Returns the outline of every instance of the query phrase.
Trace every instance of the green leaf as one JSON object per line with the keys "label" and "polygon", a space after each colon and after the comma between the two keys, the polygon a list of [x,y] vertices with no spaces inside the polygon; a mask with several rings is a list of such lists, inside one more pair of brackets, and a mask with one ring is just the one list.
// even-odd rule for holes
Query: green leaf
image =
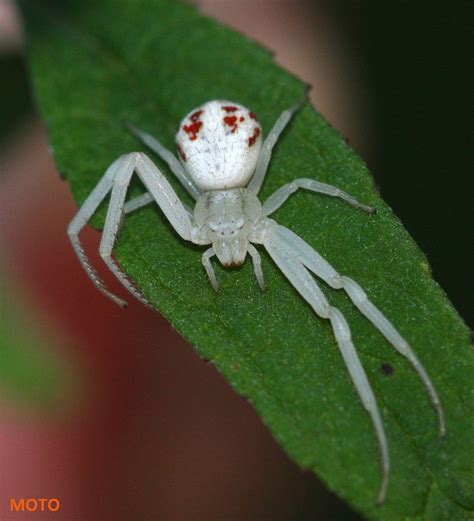
{"label": "green leaf", "polygon": [[[315,471],[328,486],[370,519],[465,519],[474,507],[472,434],[474,427],[472,378],[474,361],[466,327],[430,275],[429,264],[400,223],[375,192],[367,168],[333,128],[308,105],[296,117],[277,145],[261,195],[263,200],[279,186],[298,177],[311,177],[336,185],[379,210],[372,217],[331,198],[302,192],[294,195],[274,217],[304,238],[342,273],[355,278],[411,344],[432,377],[443,402],[447,418],[448,437],[438,440],[436,418],[422,385],[409,366],[341,293],[323,288],[331,302],[343,311],[351,326],[355,342],[381,407],[392,456],[392,477],[387,500],[381,509],[373,506],[380,480],[379,454],[369,418],[358,400],[327,322],[317,318],[264,253],[263,266],[268,286],[266,294],[259,291],[249,261],[239,271],[215,267],[222,289],[215,295],[200,264],[202,249],[180,240],[157,208],[146,208],[127,218],[115,251],[119,262],[160,312],[194,345],[201,356],[213,361],[237,392],[247,397],[290,457],[301,466]],[[266,133],[281,112],[303,96],[304,84],[275,65],[270,54],[255,43],[203,17],[194,8],[171,0],[61,2],[59,11],[39,9],[38,3],[24,2],[30,61],[39,104],[48,128],[58,169],[65,174],[80,205],[115,158],[128,151],[145,150],[122,126],[126,120],[155,135],[166,146],[174,150],[174,134],[182,115],[206,100],[223,98],[240,102],[257,113]],[[192,203],[161,160],[153,157],[185,203]],[[395,370],[388,376],[380,368],[387,363]],[[93,224],[102,225],[103,207]]]}

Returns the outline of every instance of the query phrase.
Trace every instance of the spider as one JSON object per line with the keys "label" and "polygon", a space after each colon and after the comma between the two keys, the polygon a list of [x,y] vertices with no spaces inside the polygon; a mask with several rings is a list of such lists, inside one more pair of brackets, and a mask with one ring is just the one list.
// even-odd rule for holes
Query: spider
{"label": "spider", "polygon": [[[425,386],[438,417],[440,437],[446,433],[443,409],[433,384],[424,368],[407,342],[384,315],[368,298],[363,289],[351,278],[341,275],[319,254],[296,234],[269,217],[299,188],[339,198],[357,208],[372,214],[374,209],[359,202],[351,195],[331,185],[305,178],[297,179],[281,187],[261,205],[258,195],[266,174],[274,145],[294,114],[302,107],[305,101],[296,104],[283,112],[263,142],[261,127],[255,114],[242,105],[231,101],[215,100],[203,104],[184,117],[175,137],[179,160],[153,137],[130,125],[129,130],[167,163],[173,173],[196,202],[194,212],[182,203],[163,174],[144,153],[130,153],[122,156],[112,163],[69,225],[68,235],[83,267],[97,288],[119,305],[127,306],[123,300],[108,290],[91,265],[80,243],[79,234],[105,197],[112,192],[99,250],[102,259],[126,289],[144,304],[148,304],[144,296],[131,282],[113,259],[112,252],[124,215],[153,202],[157,204],[179,236],[198,245],[211,245],[202,255],[202,263],[215,291],[220,288],[210,260],[215,256],[226,268],[242,265],[248,252],[252,260],[256,278],[261,290],[265,288],[260,256],[254,244],[263,245],[274,262],[318,316],[330,321],[339,349],[361,401],[370,416],[379,447],[382,479],[376,503],[382,504],[386,496],[390,471],[389,451],[383,424],[373,391],[353,344],[348,323],[340,311],[329,304],[312,275],[316,275],[334,289],[343,289],[357,308],[385,337],[398,352],[407,358]],[[135,171],[148,191],[144,194],[126,202],[127,189]]]}

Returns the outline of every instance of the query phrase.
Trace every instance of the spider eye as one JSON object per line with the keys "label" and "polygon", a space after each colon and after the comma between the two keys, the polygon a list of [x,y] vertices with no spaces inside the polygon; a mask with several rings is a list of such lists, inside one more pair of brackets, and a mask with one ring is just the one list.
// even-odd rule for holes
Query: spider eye
{"label": "spider eye", "polygon": [[226,222],[222,223],[221,221],[217,222],[210,221],[208,224],[209,229],[214,232],[218,232],[222,231],[223,227],[226,229],[232,230],[232,234],[236,230],[242,229],[246,221],[242,218],[238,218],[240,219],[230,221],[230,223]]}

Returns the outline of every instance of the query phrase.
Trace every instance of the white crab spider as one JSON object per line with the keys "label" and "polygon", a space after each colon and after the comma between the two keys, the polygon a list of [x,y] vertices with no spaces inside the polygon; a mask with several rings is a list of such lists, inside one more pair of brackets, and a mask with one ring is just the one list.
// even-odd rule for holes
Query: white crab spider
{"label": "white crab spider", "polygon": [[[125,306],[125,302],[107,289],[89,262],[78,237],[80,232],[110,191],[111,197],[99,250],[102,258],[124,287],[143,303],[148,304],[145,298],[129,280],[112,258],[112,251],[124,215],[155,201],[177,233],[184,239],[199,245],[212,245],[202,256],[202,262],[214,289],[218,291],[218,282],[210,261],[215,255],[224,266],[237,266],[243,263],[248,252],[251,256],[257,281],[261,288],[265,286],[259,253],[252,244],[262,244],[285,276],[319,316],[330,321],[338,345],[357,392],[373,423],[381,454],[382,479],[377,501],[380,505],[386,497],[390,468],[388,446],[379,410],[371,387],[353,344],[349,327],[341,312],[330,305],[312,277],[311,272],[336,289],[344,289],[356,307],[379,330],[398,352],[407,358],[423,382],[438,416],[440,437],[446,433],[442,406],[430,378],[412,350],[393,325],[370,301],[360,286],[348,277],[339,275],[331,265],[297,235],[268,217],[284,203],[290,195],[300,188],[340,198],[353,206],[371,213],[373,209],[360,203],[352,196],[333,186],[310,179],[298,179],[281,187],[262,204],[257,197],[268,167],[273,148],[283,130],[303,103],[298,103],[282,113],[262,145],[261,127],[255,115],[241,104],[215,99],[191,111],[181,122],[176,138],[179,161],[153,137],[133,127],[132,132],[163,159],[196,202],[194,212],[182,203],[165,177],[144,153],[132,153],[121,156],[108,169],[68,227],[68,235],[83,267],[98,289],[120,305]],[[149,192],[125,203],[128,186],[135,171]]]}

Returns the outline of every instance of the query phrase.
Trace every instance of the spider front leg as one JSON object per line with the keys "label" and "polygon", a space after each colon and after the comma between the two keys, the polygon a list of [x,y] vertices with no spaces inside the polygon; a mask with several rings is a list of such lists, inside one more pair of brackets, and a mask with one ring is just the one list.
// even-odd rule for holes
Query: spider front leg
{"label": "spider front leg", "polygon": [[334,289],[344,289],[351,300],[358,309],[382,334],[395,349],[408,360],[419,376],[425,387],[438,417],[439,435],[444,436],[446,432],[444,413],[440,400],[433,384],[425,369],[408,343],[400,334],[393,325],[368,298],[366,294],[356,282],[347,276],[342,276],[318,253],[297,235],[290,230],[282,226],[277,226],[273,233],[273,243],[282,247],[290,248],[302,263],[311,271]]}
{"label": "spider front leg", "polygon": [[[145,297],[136,289],[112,258],[112,252],[126,207],[125,197],[132,175],[136,171],[148,191],[165,215],[178,234],[185,240],[192,240],[194,229],[189,211],[185,208],[164,176],[145,154],[139,153],[132,153],[121,157],[111,165],[102,179],[83,205],[69,226],[68,231],[71,241],[80,261],[88,275],[97,287],[112,300],[120,305],[125,306],[125,302],[107,289],[92,267],[83,249],[79,239],[79,233],[107,195],[111,189],[112,194],[106,218],[100,249],[100,254],[114,274],[129,292],[145,304],[147,304]],[[149,196],[145,194],[130,202],[136,206],[129,206],[129,211],[137,208],[148,202]]]}
{"label": "spider front leg", "polygon": [[376,504],[382,504],[385,499],[389,480],[390,464],[387,440],[379,410],[374,394],[351,339],[351,333],[346,320],[339,310],[331,306],[300,259],[298,253],[294,251],[290,244],[278,239],[278,225],[267,232],[262,242],[274,261],[298,292],[310,305],[317,315],[330,321],[335,338],[346,366],[363,405],[368,412],[372,421],[380,449],[382,473],[382,481]]}
{"label": "spider front leg", "polygon": [[[137,210],[153,202],[156,202],[153,196],[149,192],[145,192],[145,193],[141,195],[136,197],[125,203],[124,209],[124,213],[127,214]],[[186,204],[182,203],[182,205],[187,212],[191,219],[192,215],[192,211]]]}

